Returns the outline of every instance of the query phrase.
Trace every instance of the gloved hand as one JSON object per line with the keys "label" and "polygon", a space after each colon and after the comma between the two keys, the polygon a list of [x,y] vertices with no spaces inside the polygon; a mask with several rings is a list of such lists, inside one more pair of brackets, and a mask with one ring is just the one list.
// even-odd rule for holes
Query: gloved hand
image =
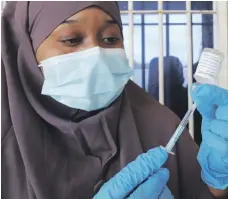
{"label": "gloved hand", "polygon": [[204,182],[211,187],[215,189],[224,190],[228,187],[228,90],[223,89],[213,85],[197,85],[193,87],[191,94],[193,99],[197,105],[197,107],[202,116],[202,143],[197,158],[200,164],[202,169],[201,176]]}
{"label": "gloved hand", "polygon": [[169,177],[169,171],[166,169],[160,167],[164,164],[168,157],[168,155],[166,151],[160,147],[158,147],[147,151],[149,152],[139,155],[134,161],[130,163],[112,178],[102,186],[99,192],[95,195],[93,199],[122,199],[128,197],[128,199],[174,199],[170,191],[166,185]]}

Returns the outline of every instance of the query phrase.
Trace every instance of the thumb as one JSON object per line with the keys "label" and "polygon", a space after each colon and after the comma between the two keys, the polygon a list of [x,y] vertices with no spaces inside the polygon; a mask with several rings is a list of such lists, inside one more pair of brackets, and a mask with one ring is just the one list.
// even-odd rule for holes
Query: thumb
{"label": "thumb", "polygon": [[100,194],[106,194],[112,196],[112,198],[123,198],[125,197],[141,183],[151,175],[157,171],[165,162],[167,160],[168,156],[167,152],[161,147],[157,147],[150,150],[146,153],[144,153],[138,156],[135,160],[131,162],[126,166],[118,173],[101,187],[101,191],[100,189],[98,196]]}
{"label": "thumb", "polygon": [[198,85],[200,84],[193,84],[192,86],[191,93],[193,100],[204,102],[206,102],[210,104],[214,104],[219,106],[228,104],[228,90],[221,88],[215,85],[204,84]]}
{"label": "thumb", "polygon": [[174,199],[174,198],[171,192],[167,186],[166,185],[162,191],[161,196],[160,194],[159,199]]}
{"label": "thumb", "polygon": [[146,199],[157,199],[161,193],[169,178],[169,173],[168,169],[162,168],[155,173],[155,174],[151,176],[134,191],[129,197],[129,199],[137,199],[141,198]]}
{"label": "thumb", "polygon": [[196,103],[198,111],[199,111],[202,116],[209,118],[215,118],[215,112],[217,107],[215,104],[214,98],[214,93],[216,89],[216,87],[212,85],[203,85],[193,84],[191,90],[191,95],[194,102]]}

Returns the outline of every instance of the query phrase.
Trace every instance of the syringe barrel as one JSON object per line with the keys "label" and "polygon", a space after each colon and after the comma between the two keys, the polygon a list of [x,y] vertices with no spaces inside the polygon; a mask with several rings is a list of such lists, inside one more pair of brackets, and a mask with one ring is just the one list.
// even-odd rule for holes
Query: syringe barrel
{"label": "syringe barrel", "polygon": [[175,131],[173,135],[169,141],[165,148],[166,148],[166,150],[170,152],[170,150],[171,152],[176,143],[179,138],[187,125],[196,108],[196,104],[193,104],[192,108],[188,110],[181,122]]}

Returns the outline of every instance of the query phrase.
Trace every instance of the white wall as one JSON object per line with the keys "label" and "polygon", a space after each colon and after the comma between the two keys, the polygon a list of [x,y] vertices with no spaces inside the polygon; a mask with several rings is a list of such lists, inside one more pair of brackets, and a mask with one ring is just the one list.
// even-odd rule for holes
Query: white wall
{"label": "white wall", "polygon": [[224,60],[221,70],[219,78],[219,82],[221,86],[228,89],[228,2],[226,1],[219,1],[217,5],[218,13],[217,19],[218,31],[218,47],[221,52],[223,52],[225,57]]}

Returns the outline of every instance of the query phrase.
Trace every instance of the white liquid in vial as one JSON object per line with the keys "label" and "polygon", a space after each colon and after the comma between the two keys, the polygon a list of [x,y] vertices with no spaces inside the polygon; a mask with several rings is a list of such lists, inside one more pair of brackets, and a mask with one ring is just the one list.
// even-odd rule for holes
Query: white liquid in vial
{"label": "white liquid in vial", "polygon": [[218,51],[214,49],[204,48],[204,49],[201,55],[194,77],[195,78],[197,82],[201,83],[212,84],[217,84],[217,77],[220,70],[222,59],[223,61],[223,54]]}

